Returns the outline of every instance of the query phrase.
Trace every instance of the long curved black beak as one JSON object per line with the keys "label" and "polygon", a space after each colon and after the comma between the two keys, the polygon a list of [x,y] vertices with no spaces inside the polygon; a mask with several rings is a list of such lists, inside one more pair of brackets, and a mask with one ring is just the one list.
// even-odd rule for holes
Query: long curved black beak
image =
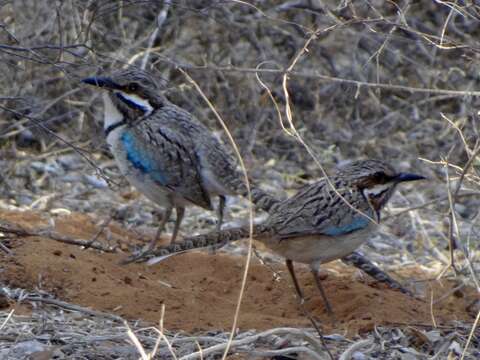
{"label": "long curved black beak", "polygon": [[419,175],[411,173],[399,173],[395,178],[396,181],[399,182],[413,181],[422,180],[426,179],[426,177]]}
{"label": "long curved black beak", "polygon": [[82,79],[81,82],[91,85],[107,89],[112,89],[112,90],[116,89],[120,89],[120,85],[114,82],[111,78],[105,77],[87,77],[89,78]]}

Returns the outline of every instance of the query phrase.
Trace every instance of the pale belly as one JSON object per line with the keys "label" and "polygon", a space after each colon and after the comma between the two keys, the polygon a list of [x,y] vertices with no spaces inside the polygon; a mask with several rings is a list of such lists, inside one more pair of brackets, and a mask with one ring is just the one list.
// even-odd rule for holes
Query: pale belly
{"label": "pale belly", "polygon": [[293,261],[303,263],[310,264],[318,262],[325,263],[341,258],[353,252],[367,240],[374,229],[377,226],[373,223],[365,229],[356,231],[346,235],[333,237],[320,235],[292,238],[280,240],[276,239],[258,239],[272,250],[282,256]]}

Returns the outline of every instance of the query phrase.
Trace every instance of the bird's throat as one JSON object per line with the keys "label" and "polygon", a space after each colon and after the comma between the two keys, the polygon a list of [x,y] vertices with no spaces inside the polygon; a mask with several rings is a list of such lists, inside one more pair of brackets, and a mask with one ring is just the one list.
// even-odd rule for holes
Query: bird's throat
{"label": "bird's throat", "polygon": [[106,137],[114,130],[121,126],[126,124],[125,118],[124,116],[115,105],[111,99],[109,94],[105,91],[103,95],[104,107],[104,130]]}

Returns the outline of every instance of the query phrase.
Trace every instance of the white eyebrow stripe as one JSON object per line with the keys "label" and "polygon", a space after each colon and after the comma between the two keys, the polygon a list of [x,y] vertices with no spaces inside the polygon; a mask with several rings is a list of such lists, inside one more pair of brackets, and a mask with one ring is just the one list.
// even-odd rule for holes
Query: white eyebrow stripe
{"label": "white eyebrow stripe", "polygon": [[144,110],[146,116],[152,113],[153,109],[153,108],[148,100],[142,98],[134,94],[130,94],[120,91],[122,92],[119,92],[120,96],[129,101],[133,103]]}
{"label": "white eyebrow stripe", "polygon": [[388,184],[375,185],[374,187],[365,189],[367,194],[372,194],[373,196],[377,196],[383,193],[388,190],[391,186],[387,183]]}

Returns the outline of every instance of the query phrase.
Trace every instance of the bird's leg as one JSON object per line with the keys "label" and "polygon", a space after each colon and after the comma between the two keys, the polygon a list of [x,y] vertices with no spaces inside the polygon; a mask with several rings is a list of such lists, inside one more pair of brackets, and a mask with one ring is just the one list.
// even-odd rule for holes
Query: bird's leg
{"label": "bird's leg", "polygon": [[[217,211],[217,222],[216,231],[220,231],[223,221],[224,212],[226,200],[226,197],[223,195],[219,195],[219,201]],[[208,249],[209,254],[213,255],[217,254],[216,253],[217,248],[214,246],[213,247],[209,247],[209,251]]]}
{"label": "bird's leg", "polygon": [[[328,352],[330,354],[330,353],[324,342],[323,333],[318,323],[314,318],[304,306],[304,301],[305,303],[304,297],[299,285],[295,274],[292,260],[286,258],[286,265],[288,270],[290,274],[300,302],[300,308],[305,317],[311,322],[313,326],[317,331],[319,335],[321,340]],[[329,355],[332,360],[333,356]]]}
{"label": "bird's leg", "polygon": [[128,257],[119,262],[122,266],[142,259],[148,255],[155,247],[160,237],[160,236],[164,229],[166,224],[169,220],[171,216],[173,209],[173,205],[170,203],[165,209],[159,226],[155,237],[149,243],[147,248],[138,253]]}
{"label": "bird's leg", "polygon": [[223,221],[224,211],[225,207],[226,199],[224,195],[219,195],[219,202],[217,212],[218,219],[217,228],[216,230],[220,232],[221,228]]}
{"label": "bird's leg", "polygon": [[169,204],[165,209],[164,213],[162,215],[162,219],[157,230],[157,232],[155,238],[149,243],[148,250],[150,250],[154,249],[160,238],[161,233],[163,232],[167,223],[170,219],[172,214],[173,209],[173,205]]}
{"label": "bird's leg", "polygon": [[294,270],[294,268],[292,260],[286,259],[286,265],[289,272],[291,276],[297,295],[299,298],[300,303],[303,304],[305,301],[302,290],[301,289],[298,283]]}
{"label": "bird's leg", "polygon": [[182,221],[185,213],[185,209],[186,208],[177,206],[176,209],[176,219],[173,232],[172,235],[170,244],[174,243],[178,234],[180,227]]}
{"label": "bird's leg", "polygon": [[332,308],[327,298],[319,277],[319,266],[316,265],[318,264],[311,264],[311,271],[313,275],[318,289],[322,297],[325,304],[326,309],[329,315],[333,317],[334,315]]}

